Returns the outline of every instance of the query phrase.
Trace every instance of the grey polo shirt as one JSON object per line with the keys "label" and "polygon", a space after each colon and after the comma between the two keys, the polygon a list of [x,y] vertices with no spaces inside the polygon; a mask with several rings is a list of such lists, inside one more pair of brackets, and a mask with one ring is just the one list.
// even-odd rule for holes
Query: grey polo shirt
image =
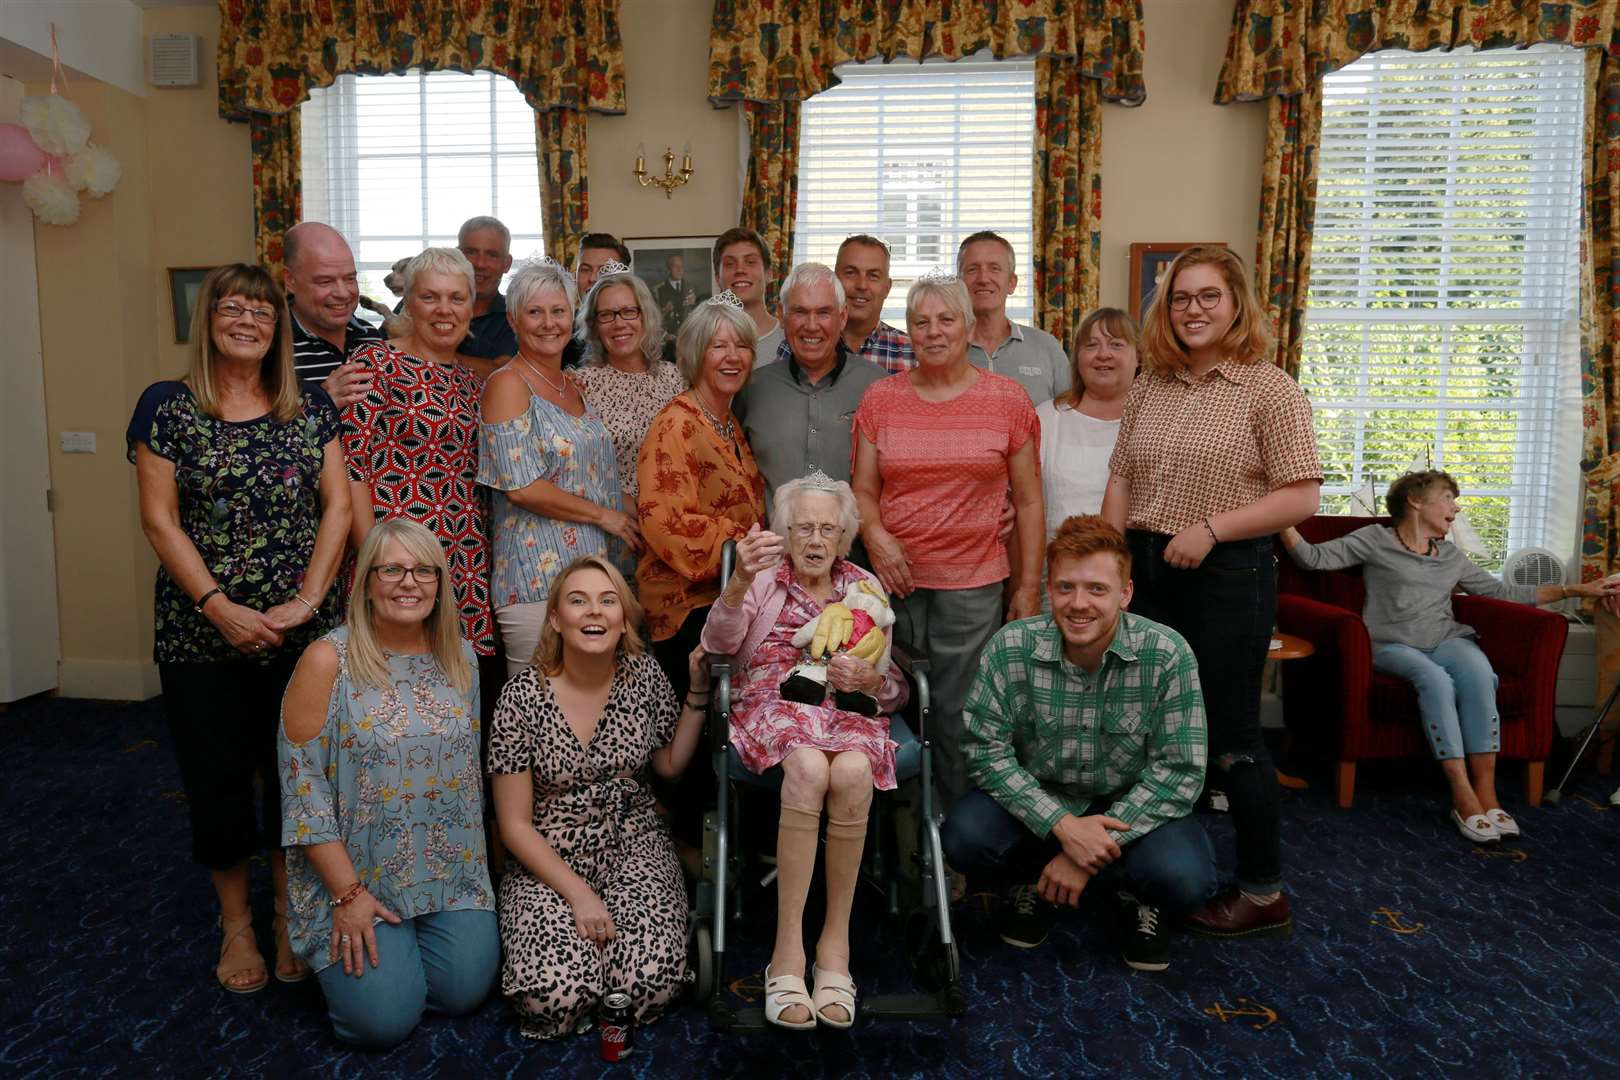
{"label": "grey polo shirt", "polygon": [[1072,386],[1072,368],[1069,359],[1057,340],[1043,330],[1013,322],[1010,336],[989,355],[977,343],[970,343],[968,358],[976,366],[1013,379],[1024,387],[1035,405],[1051,400]]}
{"label": "grey polo shirt", "polygon": [[811,385],[790,352],[784,362],[754,368],[751,379],[732,404],[767,487],[767,499],[773,498],[776,486],[819,470],[835,480],[851,480],[851,439],[853,416],[866,388],[890,373],[865,359],[851,354],[840,341],[836,366],[818,382]]}

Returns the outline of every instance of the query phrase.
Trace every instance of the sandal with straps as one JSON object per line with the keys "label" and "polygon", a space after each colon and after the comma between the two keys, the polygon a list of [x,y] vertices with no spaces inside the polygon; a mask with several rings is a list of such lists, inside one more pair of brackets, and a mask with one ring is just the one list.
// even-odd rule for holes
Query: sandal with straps
{"label": "sandal with straps", "polygon": [[[312,971],[302,958],[293,952],[289,939],[285,900],[276,900],[275,905],[275,913],[272,924],[275,937],[276,959],[273,971],[276,979],[285,984],[295,984],[305,981],[311,977]],[[284,974],[284,968],[290,965],[294,969],[292,974]]]}
{"label": "sandal with straps", "polygon": [[[220,958],[215,970],[216,978],[222,988],[234,994],[245,995],[261,991],[268,985],[269,976],[252,930],[252,920],[250,915],[228,925],[220,915],[217,926],[225,934],[220,949]],[[240,936],[245,934],[253,948],[253,960],[227,964],[225,954]],[[245,984],[238,984],[231,981],[234,976],[256,971],[261,975],[256,981]]]}
{"label": "sandal with straps", "polygon": [[[772,976],[768,964],[765,973],[765,1019],[772,1025],[793,1030],[807,1030],[815,1028],[817,1023],[814,1005],[803,977],[794,975]],[[782,1019],[782,1013],[795,1005],[804,1007],[808,1015],[804,1021],[791,1022]]]}
{"label": "sandal with straps", "polygon": [[[829,971],[812,966],[812,973],[815,989],[812,997],[815,1017],[818,1023],[840,1030],[850,1028],[854,1023],[856,1007],[856,985],[849,974]],[[839,1020],[825,1012],[830,1007],[840,1007],[846,1011],[847,1017]]]}

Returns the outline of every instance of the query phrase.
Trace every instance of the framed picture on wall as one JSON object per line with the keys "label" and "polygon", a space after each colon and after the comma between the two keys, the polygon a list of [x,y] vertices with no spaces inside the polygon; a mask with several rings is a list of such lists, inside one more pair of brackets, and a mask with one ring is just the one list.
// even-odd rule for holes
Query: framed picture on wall
{"label": "framed picture on wall", "polygon": [[1139,323],[1171,262],[1182,251],[1193,246],[1225,246],[1217,242],[1177,242],[1173,243],[1131,243],[1130,248],[1130,261],[1129,272],[1130,292],[1129,297],[1131,318]]}
{"label": "framed picture on wall", "polygon": [[675,333],[691,310],[715,293],[712,268],[713,236],[624,238],[624,242],[631,252],[633,272],[647,284],[660,308],[666,332]]}
{"label": "framed picture on wall", "polygon": [[203,281],[214,267],[168,268],[175,342],[179,344],[188,344],[193,312]]}

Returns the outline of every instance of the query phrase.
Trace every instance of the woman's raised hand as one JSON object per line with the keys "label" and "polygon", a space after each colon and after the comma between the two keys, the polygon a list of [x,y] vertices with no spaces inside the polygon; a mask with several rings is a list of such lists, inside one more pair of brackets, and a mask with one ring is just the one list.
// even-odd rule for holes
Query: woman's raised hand
{"label": "woman's raised hand", "polygon": [[744,583],[751,582],[759,573],[773,568],[779,564],[785,551],[785,546],[781,537],[773,532],[761,529],[756,522],[743,537],[736,541],[736,563],[733,574]]}

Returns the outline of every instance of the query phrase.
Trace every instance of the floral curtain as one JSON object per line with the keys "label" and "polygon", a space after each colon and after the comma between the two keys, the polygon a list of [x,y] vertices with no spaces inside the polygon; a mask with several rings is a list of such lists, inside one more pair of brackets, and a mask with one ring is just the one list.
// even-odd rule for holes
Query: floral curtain
{"label": "floral curtain", "polygon": [[1087,308],[1096,305],[1100,241],[1100,102],[1136,105],[1144,101],[1142,0],[990,0],[974,3],[950,0],[716,0],[711,27],[709,95],[716,105],[747,102],[750,163],[741,222],[758,229],[785,263],[791,256],[798,141],[798,103],[836,84],[835,66],[850,61],[940,56],[953,61],[988,49],[995,57],[1033,56],[1037,59],[1035,189],[1037,322],[1065,341]]}
{"label": "floral curtain", "polygon": [[[625,105],[622,41],[619,32],[619,0],[553,0],[515,3],[510,0],[220,0],[221,30],[217,56],[220,116],[253,123],[256,250],[270,268],[279,269],[280,233],[300,217],[297,109],[313,88],[330,85],[338,75],[398,73],[417,66],[431,70],[494,71],[511,78],[537,112],[537,142],[542,158],[543,227],[554,249],[582,230],[588,206],[584,172],[584,117],[587,112],[623,113]],[[571,118],[546,122],[543,113],[570,112]]]}
{"label": "floral curtain", "polygon": [[1620,14],[1620,0],[1567,0],[1555,3],[1532,0],[1237,0],[1216,102],[1271,99],[1256,276],[1270,303],[1279,338],[1279,363],[1296,370],[1309,273],[1310,235],[1315,199],[1315,153],[1320,130],[1322,76],[1380,49],[1487,48],[1552,43],[1592,49],[1588,63],[1585,246],[1582,263],[1582,314],[1583,472],[1587,481],[1581,554],[1583,580],[1599,577],[1614,569],[1620,552],[1620,373],[1616,367],[1616,342],[1620,340],[1620,275],[1614,262],[1620,230]]}

